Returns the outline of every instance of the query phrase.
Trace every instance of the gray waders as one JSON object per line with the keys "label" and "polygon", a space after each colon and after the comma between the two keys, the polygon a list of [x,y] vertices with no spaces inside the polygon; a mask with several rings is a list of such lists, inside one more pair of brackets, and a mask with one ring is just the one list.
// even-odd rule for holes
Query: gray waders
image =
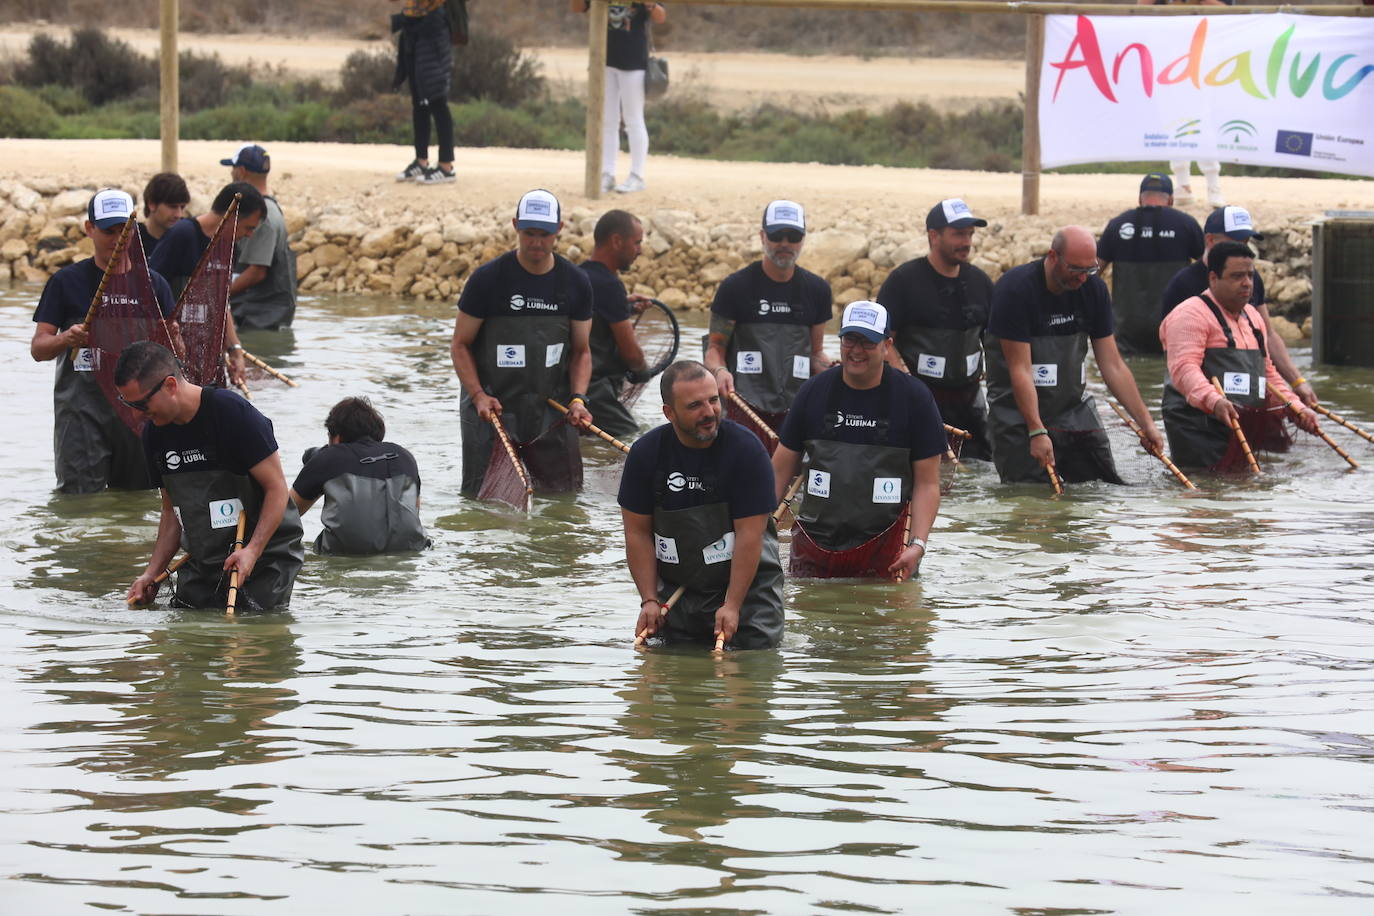
{"label": "gray waders", "polygon": [[65,352],[57,358],[54,391],[54,456],[58,489],[65,493],[80,494],[98,492],[108,487],[133,490],[149,489],[153,487],[141,441],[119,418],[101,390],[96,377],[95,360],[113,358],[94,348],[81,348],[74,363],[70,354]]}
{"label": "gray waders", "polygon": [[759,412],[782,414],[789,410],[801,385],[811,377],[811,328],[807,325],[777,323],[741,322],[736,324],[727,351],[726,367],[733,374],[735,387],[741,397]]}
{"label": "gray waders", "polygon": [[590,346],[592,361],[592,375],[587,393],[588,399],[587,407],[593,416],[593,422],[600,428],[615,437],[625,439],[638,435],[639,425],[620,398],[628,368],[621,359],[609,323],[599,315],[593,314],[590,336]]}
{"label": "gray waders", "polygon": [[[297,264],[295,254],[289,248],[284,215],[274,197],[263,195],[269,212],[263,216],[262,226],[269,226],[269,219],[284,228],[277,236],[272,262],[262,282],[234,296],[229,303],[237,330],[277,330],[289,326],[293,320],[296,306]],[[235,273],[241,273],[245,265],[235,264]]]}
{"label": "gray waders", "polygon": [[[323,487],[325,500],[321,515],[324,529],[313,544],[318,552],[330,554],[363,555],[419,551],[431,546],[417,512],[419,489],[417,481],[409,475],[389,476],[384,479],[343,473],[326,482]],[[361,460],[366,462],[391,460],[397,457],[394,452]]]}
{"label": "gray waders", "polygon": [[922,380],[932,392],[944,422],[973,434],[962,446],[961,456],[986,460],[992,456],[987,430],[988,405],[979,383],[984,371],[982,329],[976,326],[960,330],[907,325],[900,329],[895,342],[899,352],[914,376]]}
{"label": "gray waders", "polygon": [[1123,352],[1155,354],[1162,352],[1159,334],[1161,301],[1164,290],[1174,275],[1190,262],[1184,261],[1131,262],[1119,261],[1112,264],[1112,299],[1116,325],[1116,338]]}

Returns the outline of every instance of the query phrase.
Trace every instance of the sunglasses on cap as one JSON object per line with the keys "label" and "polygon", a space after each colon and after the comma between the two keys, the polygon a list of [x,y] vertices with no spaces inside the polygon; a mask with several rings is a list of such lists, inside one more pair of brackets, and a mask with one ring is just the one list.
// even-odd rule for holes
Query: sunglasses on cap
{"label": "sunglasses on cap", "polygon": [[784,241],[795,244],[801,242],[805,234],[799,230],[793,229],[781,229],[766,233],[768,239],[775,243]]}
{"label": "sunglasses on cap", "polygon": [[143,397],[139,399],[130,401],[126,399],[121,395],[117,395],[120,402],[132,409],[141,413],[148,411],[149,403],[152,398],[161,390],[165,383],[172,376],[168,375],[161,380]]}

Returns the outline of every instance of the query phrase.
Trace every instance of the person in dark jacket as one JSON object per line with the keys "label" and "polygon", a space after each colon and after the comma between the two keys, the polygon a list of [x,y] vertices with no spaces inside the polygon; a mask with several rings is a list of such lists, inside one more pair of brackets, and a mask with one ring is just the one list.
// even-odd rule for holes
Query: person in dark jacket
{"label": "person in dark jacket", "polygon": [[323,496],[325,500],[321,518],[325,528],[314,543],[320,553],[360,555],[416,551],[430,546],[419,517],[421,479],[415,459],[407,449],[385,440],[385,421],[367,398],[347,397],[333,406],[325,421],[329,445],[306,450],[303,468],[291,487],[290,496],[302,516]]}
{"label": "person in dark jacket", "polygon": [[[395,88],[407,82],[410,87],[416,158],[397,176],[397,181],[413,181],[425,184],[454,182],[454,132],[448,97],[451,86],[453,65],[452,32],[444,0],[404,0],[403,11],[391,17],[391,30],[399,33]],[[431,118],[433,119],[438,145],[438,166],[431,169],[428,156]]]}

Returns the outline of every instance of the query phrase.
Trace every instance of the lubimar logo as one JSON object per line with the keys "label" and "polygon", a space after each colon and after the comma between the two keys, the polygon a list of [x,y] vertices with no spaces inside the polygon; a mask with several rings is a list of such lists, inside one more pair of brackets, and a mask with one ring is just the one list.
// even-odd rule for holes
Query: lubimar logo
{"label": "lubimar logo", "polygon": [[[1125,78],[1134,79],[1137,67],[1144,95],[1151,98],[1156,87],[1187,82],[1200,89],[1203,85],[1220,87],[1236,82],[1245,93],[1262,100],[1274,100],[1285,87],[1295,98],[1304,98],[1322,71],[1322,54],[1316,53],[1306,63],[1300,50],[1289,54],[1289,44],[1298,26],[1291,25],[1270,45],[1262,76],[1258,79],[1253,65],[1263,49],[1241,52],[1215,64],[1204,74],[1204,67],[1212,63],[1206,56],[1208,20],[1201,16],[1186,52],[1156,69],[1154,52],[1147,45],[1135,41],[1118,50],[1108,67],[1107,57],[1112,49],[1103,50],[1091,18],[1078,15],[1075,34],[1061,60],[1049,62],[1059,72],[1052,99],[1056,100],[1065,79],[1072,70],[1085,69],[1099,93],[1110,102],[1117,102],[1115,90]],[[1337,86],[1339,74],[1356,55],[1348,53],[1337,56],[1326,66],[1321,83],[1322,97],[1331,102],[1350,94],[1374,69],[1374,63],[1360,65]],[[1289,65],[1284,79],[1285,64]]]}

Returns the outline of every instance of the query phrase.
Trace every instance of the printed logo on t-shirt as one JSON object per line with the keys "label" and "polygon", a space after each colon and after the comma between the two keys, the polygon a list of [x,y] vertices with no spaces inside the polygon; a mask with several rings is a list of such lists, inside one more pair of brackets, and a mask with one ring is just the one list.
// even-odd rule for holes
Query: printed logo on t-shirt
{"label": "printed logo on t-shirt", "polygon": [[807,494],[823,498],[829,498],[830,494],[831,478],[830,472],[819,470],[813,470],[808,473]]}
{"label": "printed logo on t-shirt", "polygon": [[524,368],[526,365],[524,345],[497,345],[497,367],[502,368]]}
{"label": "printed logo on t-shirt", "polygon": [[551,303],[536,297],[528,297],[518,294],[513,294],[508,303],[512,311],[518,312],[526,309],[548,311],[558,311],[558,303]]}
{"label": "printed logo on t-shirt", "polygon": [[893,477],[880,477],[874,478],[873,485],[872,502],[876,504],[893,504],[901,502],[901,479]]}
{"label": "printed logo on t-shirt", "polygon": [[778,314],[784,315],[790,314],[793,310],[789,302],[782,301],[772,301],[761,299],[759,301],[759,315]]}
{"label": "printed logo on t-shirt", "polygon": [[1135,225],[1130,222],[1124,222],[1119,228],[1119,237],[1124,241],[1128,241],[1134,238],[1135,234]]}
{"label": "printed logo on t-shirt", "polygon": [[763,368],[762,351],[738,351],[737,356],[736,374],[763,374]]}
{"label": "printed logo on t-shirt", "polygon": [[870,419],[860,415],[848,415],[838,410],[833,416],[833,425],[839,427],[866,428],[876,428],[878,424],[877,419]]}
{"label": "printed logo on t-shirt", "polygon": [[96,367],[95,352],[93,348],[81,348],[77,350],[73,365],[74,370],[80,372],[90,372],[94,371]]}
{"label": "printed logo on t-shirt", "polygon": [[1049,317],[1048,324],[1052,327],[1071,323],[1076,321],[1076,316],[1072,314],[1056,314]]}
{"label": "printed logo on t-shirt", "polygon": [[918,359],[917,371],[919,375],[936,378],[943,378],[945,375],[946,361],[945,357],[921,353]]}
{"label": "printed logo on t-shirt", "polygon": [[222,529],[236,526],[240,515],[243,511],[243,505],[240,499],[236,498],[215,500],[209,503],[210,524],[212,529]]}
{"label": "printed logo on t-shirt", "polygon": [[694,476],[689,476],[677,471],[673,471],[666,477],[666,485],[671,492],[679,493],[685,490],[690,491],[704,491],[705,487],[702,478]]}
{"label": "printed logo on t-shirt", "polygon": [[1057,387],[1057,364],[1033,364],[1031,368],[1032,381],[1036,387]]}
{"label": "printed logo on t-shirt", "polygon": [[810,358],[803,355],[794,355],[793,362],[793,377],[799,379],[805,380],[810,378]]}
{"label": "printed logo on t-shirt", "polygon": [[675,539],[655,534],[655,557],[661,562],[675,564],[680,562]]}
{"label": "printed logo on t-shirt", "polygon": [[170,450],[163,455],[163,466],[166,471],[175,472],[183,466],[208,461],[207,457],[201,449],[187,449],[182,451]]}
{"label": "printed logo on t-shirt", "polygon": [[545,367],[550,368],[559,365],[561,360],[564,348],[564,344],[561,342],[546,346],[546,356]]}
{"label": "printed logo on t-shirt", "polygon": [[981,359],[981,352],[974,352],[966,356],[966,376],[971,377],[976,375],[978,371]]}
{"label": "printed logo on t-shirt", "polygon": [[1223,374],[1223,389],[1226,394],[1244,395],[1248,396],[1251,391],[1251,377],[1248,373],[1228,372]]}
{"label": "printed logo on t-shirt", "polygon": [[731,561],[733,554],[734,540],[735,536],[733,532],[727,532],[722,538],[705,547],[702,552],[705,563],[709,565]]}

